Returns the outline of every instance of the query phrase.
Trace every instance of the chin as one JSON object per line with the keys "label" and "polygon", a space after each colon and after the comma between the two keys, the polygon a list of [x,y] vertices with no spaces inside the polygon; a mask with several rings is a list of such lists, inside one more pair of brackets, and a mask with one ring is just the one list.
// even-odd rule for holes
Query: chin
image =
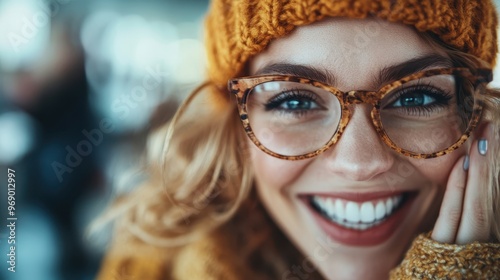
{"label": "chin", "polygon": [[288,197],[282,195],[283,201],[273,200],[272,204],[266,203],[266,207],[285,233],[299,249],[318,269],[326,279],[387,279],[389,271],[399,264],[412,241],[418,234],[430,230],[433,223],[436,219],[439,207],[438,203],[437,186],[429,186],[424,188],[395,191],[347,192],[313,192],[293,194]]}

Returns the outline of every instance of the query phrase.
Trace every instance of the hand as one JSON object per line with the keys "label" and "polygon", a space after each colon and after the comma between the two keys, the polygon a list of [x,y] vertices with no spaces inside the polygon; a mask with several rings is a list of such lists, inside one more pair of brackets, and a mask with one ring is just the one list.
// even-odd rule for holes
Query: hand
{"label": "hand", "polygon": [[443,243],[467,244],[475,241],[484,242],[488,242],[490,235],[490,222],[488,221],[487,194],[485,190],[479,188],[488,186],[486,181],[488,177],[488,164],[487,157],[482,153],[488,150],[487,145],[495,143],[492,141],[488,141],[492,135],[491,125],[483,125],[479,131],[481,132],[472,143],[471,149],[467,155],[461,157],[454,166],[450,174],[439,215],[433,230],[431,238],[436,241]]}

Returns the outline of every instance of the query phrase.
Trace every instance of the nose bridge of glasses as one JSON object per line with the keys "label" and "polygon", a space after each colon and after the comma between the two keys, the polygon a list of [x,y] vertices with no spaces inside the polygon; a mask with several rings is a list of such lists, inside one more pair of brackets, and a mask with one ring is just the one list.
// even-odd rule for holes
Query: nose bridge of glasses
{"label": "nose bridge of glasses", "polygon": [[379,92],[373,91],[357,90],[353,90],[345,93],[346,105],[355,104],[360,104],[365,103],[374,105],[374,104],[380,100],[381,95]]}

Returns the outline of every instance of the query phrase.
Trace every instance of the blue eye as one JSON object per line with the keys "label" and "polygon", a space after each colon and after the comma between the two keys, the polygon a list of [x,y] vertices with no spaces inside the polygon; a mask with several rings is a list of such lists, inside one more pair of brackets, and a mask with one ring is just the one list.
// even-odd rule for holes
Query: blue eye
{"label": "blue eye", "polygon": [[419,92],[410,92],[412,93],[405,94],[399,97],[392,105],[392,107],[413,107],[424,106],[432,104],[436,102],[436,98],[430,95]]}
{"label": "blue eye", "polygon": [[307,92],[294,90],[282,92],[275,96],[265,104],[264,104],[266,111],[276,110],[288,112],[292,112],[314,110],[320,108],[320,107],[315,100],[317,98],[315,94],[311,92]]}
{"label": "blue eye", "polygon": [[429,84],[419,84],[417,85],[401,89],[383,98],[388,100],[382,108],[383,109],[388,110],[392,109],[397,110],[400,114],[408,116],[422,116],[424,115],[429,116],[434,113],[438,113],[441,109],[448,108],[452,105],[451,102],[455,93],[448,92]]}
{"label": "blue eye", "polygon": [[282,102],[278,108],[279,108],[287,110],[307,110],[314,109],[318,107],[316,103],[310,100],[294,99],[290,99]]}

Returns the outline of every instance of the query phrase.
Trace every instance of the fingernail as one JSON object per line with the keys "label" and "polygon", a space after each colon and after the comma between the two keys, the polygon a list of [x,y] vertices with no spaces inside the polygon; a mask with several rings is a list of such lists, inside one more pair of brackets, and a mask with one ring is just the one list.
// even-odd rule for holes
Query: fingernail
{"label": "fingernail", "polygon": [[488,148],[488,143],[487,139],[483,139],[485,138],[478,140],[478,150],[481,155],[485,156]]}
{"label": "fingernail", "polygon": [[469,155],[466,155],[463,162],[463,168],[466,172],[469,168]]}

